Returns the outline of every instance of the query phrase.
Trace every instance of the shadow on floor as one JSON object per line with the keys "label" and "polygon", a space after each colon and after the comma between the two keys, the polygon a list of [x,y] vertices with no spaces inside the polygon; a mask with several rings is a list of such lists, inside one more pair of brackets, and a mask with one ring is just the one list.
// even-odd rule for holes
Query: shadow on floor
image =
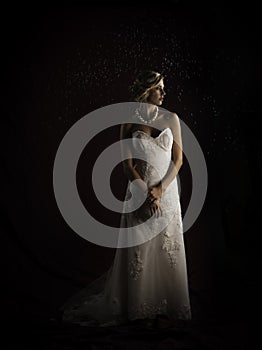
{"label": "shadow on floor", "polygon": [[203,350],[208,349],[212,350],[221,349],[226,349],[230,350],[235,349],[243,350],[256,348],[252,345],[251,331],[248,325],[242,321],[238,322],[226,321],[221,322],[212,320],[173,322],[163,319],[154,322],[140,321],[136,321],[120,326],[101,327],[93,326],[83,326],[63,323],[53,319],[48,322],[34,323],[24,323],[19,325],[7,324],[9,330],[4,333],[7,338],[8,349],[63,350],[86,349],[99,350],[124,349],[128,350],[153,349],[161,350],[176,349],[187,350],[196,349]]}

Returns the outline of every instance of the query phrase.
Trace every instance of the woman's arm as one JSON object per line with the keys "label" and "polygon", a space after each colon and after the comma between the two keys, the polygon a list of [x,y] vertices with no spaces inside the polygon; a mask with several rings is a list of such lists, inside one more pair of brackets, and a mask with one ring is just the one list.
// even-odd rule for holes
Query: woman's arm
{"label": "woman's arm", "polygon": [[178,173],[183,163],[183,151],[182,144],[181,129],[179,119],[176,113],[173,113],[170,122],[170,127],[173,134],[173,138],[172,155],[170,165],[166,174],[165,175],[162,179],[161,184],[164,192],[166,190],[168,186],[174,179]]}
{"label": "woman's arm", "polygon": [[[132,182],[132,181],[137,180],[136,183],[139,189],[143,192],[149,191],[147,185],[142,179],[140,175],[136,170],[134,167],[132,150],[125,142],[125,144],[121,142],[121,152],[123,161],[123,165],[124,173],[128,179]],[[127,123],[129,124],[122,124],[120,130],[120,141],[125,139],[128,138],[132,138],[131,129],[133,124]]]}
{"label": "woman's arm", "polygon": [[152,187],[150,193],[153,198],[160,198],[167,188],[170,183],[172,182],[179,171],[183,163],[183,158],[182,143],[180,123],[177,114],[173,113],[170,122],[170,128],[173,134],[173,138],[174,140],[172,148],[172,153],[170,165],[165,175],[157,186]]}

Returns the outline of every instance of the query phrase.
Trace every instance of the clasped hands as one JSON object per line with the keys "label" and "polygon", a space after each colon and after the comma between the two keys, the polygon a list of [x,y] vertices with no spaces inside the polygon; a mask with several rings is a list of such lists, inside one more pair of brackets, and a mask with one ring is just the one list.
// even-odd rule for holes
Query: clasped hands
{"label": "clasped hands", "polygon": [[162,215],[162,211],[160,203],[162,195],[163,195],[163,189],[161,185],[157,185],[149,188],[148,191],[147,197],[146,199],[149,204],[150,208],[151,215],[156,214],[157,218],[158,217]]}

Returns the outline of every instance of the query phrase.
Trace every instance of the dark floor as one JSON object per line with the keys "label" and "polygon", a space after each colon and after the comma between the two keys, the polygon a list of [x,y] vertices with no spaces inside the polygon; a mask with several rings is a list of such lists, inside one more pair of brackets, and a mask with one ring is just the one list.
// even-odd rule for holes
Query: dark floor
{"label": "dark floor", "polygon": [[191,291],[193,319],[189,321],[172,322],[162,318],[150,323],[137,321],[131,322],[125,325],[106,327],[72,325],[61,322],[61,314],[51,313],[47,306],[40,308],[37,302],[29,304],[22,300],[19,307],[17,298],[13,303],[7,303],[7,298],[2,298],[3,303],[0,315],[2,335],[1,340],[5,345],[2,349],[32,350],[71,350],[78,349],[105,350],[154,349],[161,350],[172,349],[187,350],[191,349],[208,350],[255,350],[260,347],[255,344],[260,334],[259,325],[257,321],[259,296],[257,287],[247,288],[242,281],[233,289],[229,283],[224,284],[227,288],[224,294],[216,289],[213,294],[209,291],[206,295],[203,290],[201,296]]}
{"label": "dark floor", "polygon": [[127,325],[110,327],[87,327],[76,325],[65,324],[51,319],[49,322],[24,322],[18,325],[13,323],[5,324],[5,328],[6,344],[5,349],[17,349],[56,350],[89,349],[95,350],[128,349],[166,349],[199,349],[203,350],[208,349],[227,349],[232,350],[239,349],[255,349],[252,338],[252,330],[248,322],[227,320],[222,321],[208,320],[173,323],[165,320],[160,320],[151,324],[134,322]]}

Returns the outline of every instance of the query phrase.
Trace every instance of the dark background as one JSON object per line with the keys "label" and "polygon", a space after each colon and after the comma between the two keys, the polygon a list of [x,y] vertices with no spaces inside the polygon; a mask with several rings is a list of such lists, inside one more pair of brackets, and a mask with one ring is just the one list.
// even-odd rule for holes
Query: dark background
{"label": "dark background", "polygon": [[[258,247],[261,188],[260,184],[262,155],[259,122],[261,115],[261,66],[259,22],[259,11],[253,3],[224,5],[220,2],[204,3],[185,1],[161,1],[157,5],[131,2],[119,7],[115,3],[79,6],[68,3],[60,6],[51,6],[44,2],[29,6],[5,6],[2,15],[2,95],[1,142],[2,185],[1,208],[1,262],[2,294],[1,317],[4,322],[33,321],[47,321],[57,316],[57,310],[69,297],[108,269],[114,257],[114,249],[97,246],[82,239],[66,224],[57,207],[52,186],[52,174],[54,158],[60,142],[71,126],[89,112],[109,104],[128,101],[128,87],[137,72],[142,69],[154,69],[164,73],[167,93],[164,107],[175,112],[191,129],[200,143],[208,166],[209,184],[206,202],[198,219],[192,228],[185,233],[190,289],[194,317],[199,320],[216,320],[223,323],[234,322],[253,324],[258,300],[259,260],[260,251]],[[103,131],[86,147],[80,159],[77,174],[77,183],[82,200],[93,215],[105,223],[118,226],[119,216],[99,205],[91,189],[90,178],[93,164],[102,150],[119,137],[119,129],[115,127]],[[182,188],[181,201],[183,212],[187,209],[191,188],[189,167],[186,158],[181,173]],[[119,198],[123,195],[126,183],[119,165],[112,174],[112,189]]]}

